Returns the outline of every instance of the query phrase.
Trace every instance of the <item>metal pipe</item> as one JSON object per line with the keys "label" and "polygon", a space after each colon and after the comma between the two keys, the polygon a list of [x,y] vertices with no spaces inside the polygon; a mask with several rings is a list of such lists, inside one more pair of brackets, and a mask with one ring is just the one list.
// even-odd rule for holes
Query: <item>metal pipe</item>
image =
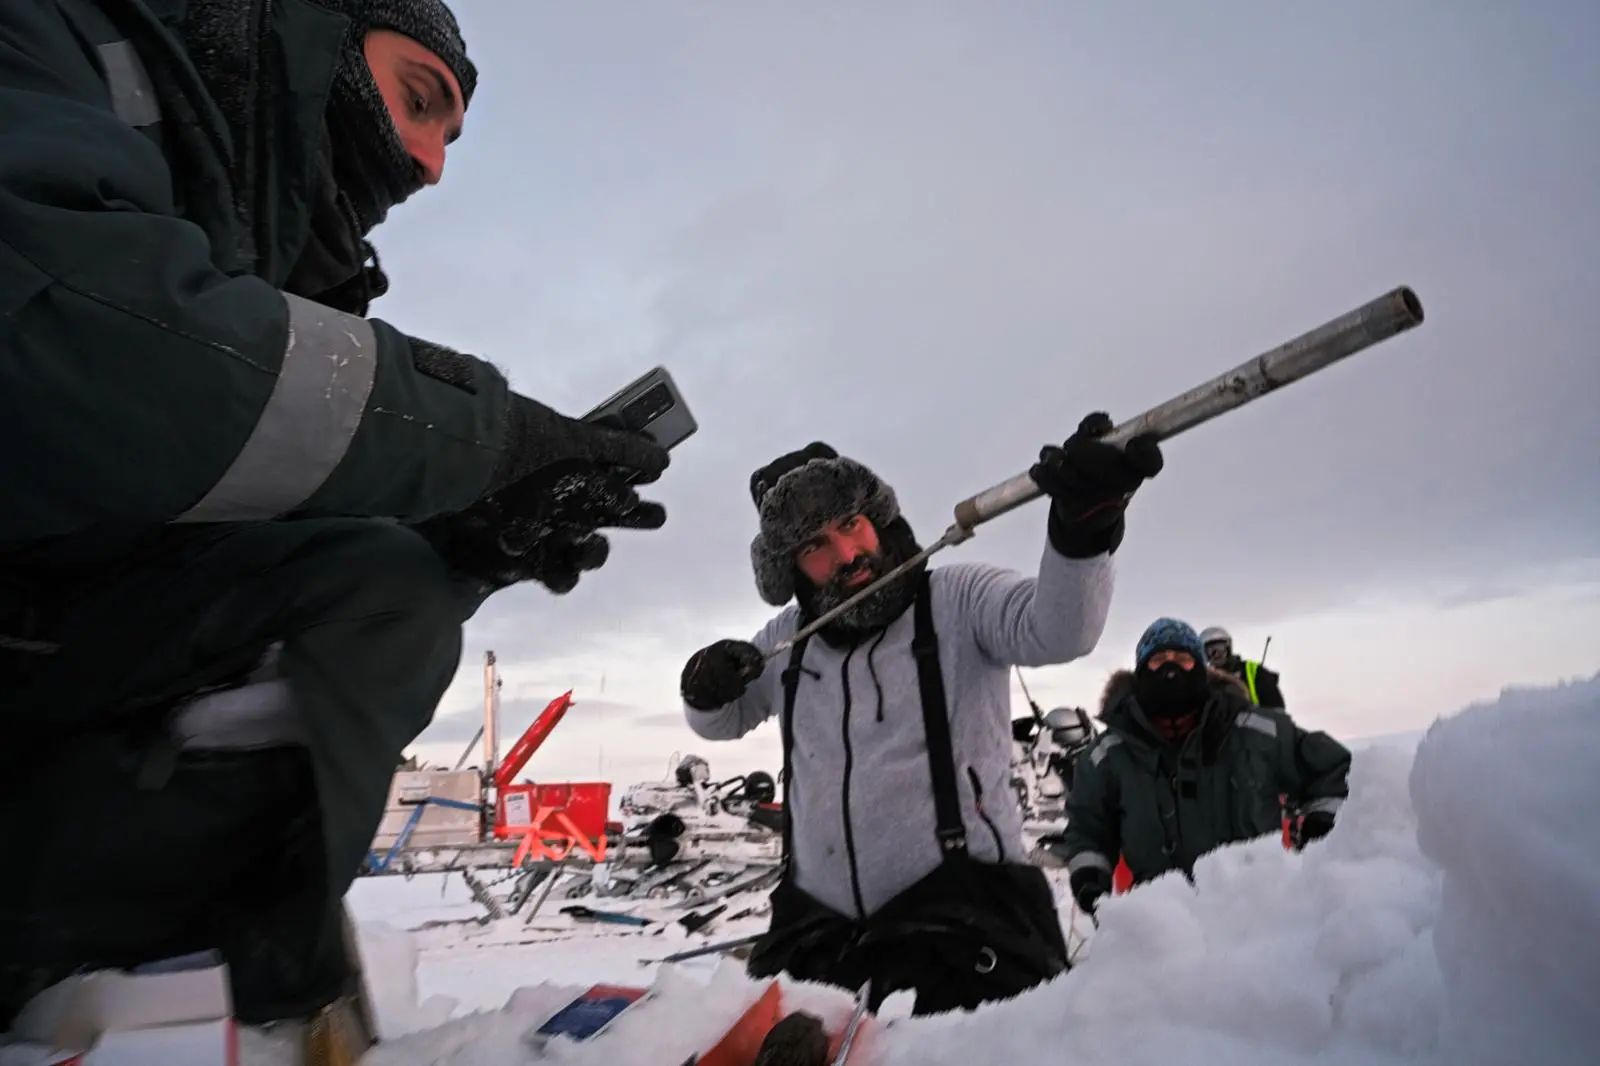
{"label": "metal pipe", "polygon": [[489,649],[485,654],[484,691],[484,772],[485,780],[492,780],[497,763],[497,741],[498,737],[497,708],[497,697],[496,659],[494,651]]}
{"label": "metal pipe", "polygon": [[459,771],[470,756],[471,752],[485,732],[485,725],[480,725],[473,736],[466,745],[462,753],[452,768],[453,771]]}
{"label": "metal pipe", "polygon": [[[1148,434],[1163,442],[1423,323],[1424,309],[1412,288],[1401,286],[1284,344],[1259,355],[1115,427],[1103,440],[1120,446],[1135,436]],[[904,575],[938,551],[971,538],[977,527],[1040,497],[1041,491],[1026,471],[956,504],[953,523],[937,541],[804,627],[767,654],[769,659],[781,654],[890,581]]]}

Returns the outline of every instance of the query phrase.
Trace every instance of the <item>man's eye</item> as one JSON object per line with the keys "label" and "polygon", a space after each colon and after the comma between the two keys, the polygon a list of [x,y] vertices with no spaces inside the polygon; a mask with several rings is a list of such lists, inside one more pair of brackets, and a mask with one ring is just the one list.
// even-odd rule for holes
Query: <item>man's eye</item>
{"label": "man's eye", "polygon": [[422,118],[427,114],[428,106],[428,100],[423,94],[413,91],[410,95],[409,104],[410,112],[414,118]]}

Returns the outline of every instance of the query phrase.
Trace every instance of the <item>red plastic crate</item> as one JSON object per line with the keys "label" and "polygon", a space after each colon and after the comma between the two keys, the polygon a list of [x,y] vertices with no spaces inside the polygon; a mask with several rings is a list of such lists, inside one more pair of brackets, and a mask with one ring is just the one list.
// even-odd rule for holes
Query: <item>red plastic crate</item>
{"label": "red plastic crate", "polygon": [[535,811],[541,807],[556,808],[541,825],[554,835],[561,827],[553,820],[555,811],[566,814],[578,831],[594,842],[606,835],[612,785],[608,782],[569,782],[549,784],[521,784],[509,785],[499,790],[494,831],[496,837],[501,839],[520,834],[519,827],[525,827]]}

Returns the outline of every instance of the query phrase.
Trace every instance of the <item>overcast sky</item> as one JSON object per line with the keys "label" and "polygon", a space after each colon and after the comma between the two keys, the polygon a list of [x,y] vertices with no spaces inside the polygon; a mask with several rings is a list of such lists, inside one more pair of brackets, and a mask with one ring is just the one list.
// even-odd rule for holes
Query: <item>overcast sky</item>
{"label": "overcast sky", "polygon": [[[1544,682],[1600,670],[1600,63],[1600,4],[1573,2],[1085,3],[555,2],[454,0],[482,82],[441,184],[395,212],[376,238],[394,286],[373,312],[408,330],[486,356],[507,369],[516,388],[576,415],[657,362],[672,369],[701,425],[656,490],[670,512],[664,531],[617,536],[610,565],[562,599],[531,585],[499,593],[469,626],[461,671],[418,752],[452,763],[480,721],[483,650],[496,650],[504,679],[504,751],[544,702],[571,687],[578,703],[529,769],[536,777],[656,778],[674,751],[699,750],[718,774],[776,763],[775,727],[732,745],[699,742],[682,722],[676,687],[685,657],[719,636],[746,637],[769,616],[749,572],[749,472],[779,453],[822,438],[890,480],[924,541],[944,530],[955,501],[1021,471],[1092,409],[1123,419],[1403,283],[1415,287],[1428,312],[1425,326],[1167,445],[1168,467],[1132,505],[1108,633],[1088,660],[1027,673],[1041,704],[1093,704],[1109,670],[1128,664],[1138,632],[1160,613],[1230,627],[1250,653],[1266,640],[1296,719],[1350,737],[1416,729],[1508,683]],[[1006,516],[945,556],[1032,569],[1044,538],[1042,504]]]}

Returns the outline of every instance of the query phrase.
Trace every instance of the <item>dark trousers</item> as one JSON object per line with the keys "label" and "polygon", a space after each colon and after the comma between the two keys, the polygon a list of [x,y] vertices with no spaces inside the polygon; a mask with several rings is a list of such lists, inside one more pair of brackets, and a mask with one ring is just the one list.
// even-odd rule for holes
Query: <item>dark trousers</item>
{"label": "dark trousers", "polygon": [[771,929],[753,948],[746,968],[752,977],[769,977],[783,972],[797,979],[833,985],[855,992],[870,979],[869,1008],[874,1011],[894,992],[915,991],[913,1014],[920,1016],[974,1008],[983,1003],[1011,998],[1067,971],[1071,967],[1052,892],[1042,870],[1024,864],[982,864],[965,857],[952,857],[862,922],[832,911],[785,879],[773,893]]}
{"label": "dark trousers", "polygon": [[[0,854],[7,856],[0,897],[0,1029],[27,997],[78,968],[127,965],[208,948],[221,950],[231,968],[236,1015],[249,1023],[304,1015],[335,999],[349,974],[339,935],[340,903],[370,847],[401,752],[428,723],[460,660],[462,624],[481,604],[482,588],[453,576],[430,546],[404,527],[375,520],[334,519],[188,527],[59,542],[7,554],[0,563],[11,614],[60,647],[54,654],[0,651]],[[275,642],[306,740],[305,746],[248,752],[180,753],[162,739],[171,707],[184,695],[243,676]]]}

